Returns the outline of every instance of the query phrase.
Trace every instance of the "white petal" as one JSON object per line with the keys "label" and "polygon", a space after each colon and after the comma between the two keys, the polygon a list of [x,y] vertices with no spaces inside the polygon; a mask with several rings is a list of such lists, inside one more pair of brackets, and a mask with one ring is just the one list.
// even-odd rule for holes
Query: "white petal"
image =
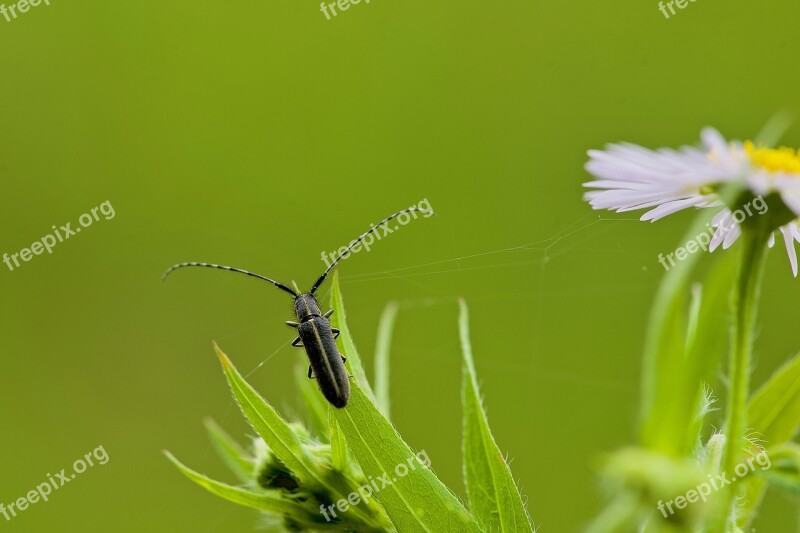
{"label": "white petal", "polygon": [[798,271],[798,263],[796,250],[794,244],[794,237],[792,228],[787,225],[779,228],[784,237],[784,240],[794,277],[797,277]]}
{"label": "white petal", "polygon": [[[793,184],[786,186],[782,186],[779,181],[777,185],[780,191],[780,196],[783,201],[796,215],[800,216],[800,186]],[[794,182],[800,181],[800,178],[794,178]]]}
{"label": "white petal", "polygon": [[648,184],[615,180],[594,180],[596,181],[588,182],[583,184],[584,187],[590,187],[600,189],[616,189],[625,188],[633,190],[645,190],[648,186]]}
{"label": "white petal", "polygon": [[747,186],[755,195],[766,196],[775,189],[774,179],[773,175],[768,172],[758,169],[751,169],[747,176],[746,183]]}
{"label": "white petal", "polygon": [[649,220],[653,222],[669,215],[690,207],[699,207],[708,202],[704,196],[698,196],[679,200],[663,203],[657,207],[645,213],[641,218],[641,220],[645,221]]}
{"label": "white petal", "polygon": [[590,202],[593,208],[598,209],[609,209],[621,211],[625,211],[644,208],[658,205],[664,202],[672,201],[684,198],[685,196],[668,193],[661,191],[644,191],[620,190],[613,190],[593,191],[585,194],[585,198]]}
{"label": "white petal", "polygon": [[727,181],[739,178],[744,176],[750,167],[749,158],[740,143],[731,142],[727,142],[721,134],[713,128],[707,127],[701,133],[701,139],[708,153],[708,157],[711,163],[716,167],[727,177]]}
{"label": "white petal", "polygon": [[[701,192],[705,186],[718,184],[736,178],[727,164],[721,165],[705,151],[694,147],[683,147],[677,150],[666,148],[652,150],[628,143],[608,144],[604,150],[590,150],[586,170],[598,179],[585,183],[585,187],[598,190],[584,194],[584,198],[596,209],[605,209],[621,212],[644,209],[651,209],[642,216],[642,220],[654,221],[684,209],[721,205],[716,195],[705,194]],[[724,139],[718,132],[708,129],[703,132],[703,139],[708,149],[730,151]]]}
{"label": "white petal", "polygon": [[721,153],[722,152],[727,151],[728,147],[727,142],[723,136],[717,130],[712,127],[705,127],[701,132],[701,139],[706,149],[710,152],[717,150]]}
{"label": "white petal", "polygon": [[729,209],[725,208],[715,215],[711,221],[711,225],[716,228],[715,232],[709,244],[709,250],[712,252],[722,244],[727,234],[735,223],[731,217],[731,212]]}
{"label": "white petal", "polygon": [[727,232],[723,241],[722,245],[723,249],[727,249],[738,239],[741,234],[741,227],[737,224],[733,224]]}

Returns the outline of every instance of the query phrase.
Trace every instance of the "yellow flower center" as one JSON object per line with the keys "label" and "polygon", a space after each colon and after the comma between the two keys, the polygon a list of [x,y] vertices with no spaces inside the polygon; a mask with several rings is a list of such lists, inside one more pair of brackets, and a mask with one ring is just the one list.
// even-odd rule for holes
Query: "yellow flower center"
{"label": "yellow flower center", "polygon": [[757,147],[750,141],[745,141],[744,147],[752,163],[757,166],[769,172],[774,173],[782,172],[800,174],[800,150],[796,150],[786,147],[781,147],[776,149],[761,147]]}

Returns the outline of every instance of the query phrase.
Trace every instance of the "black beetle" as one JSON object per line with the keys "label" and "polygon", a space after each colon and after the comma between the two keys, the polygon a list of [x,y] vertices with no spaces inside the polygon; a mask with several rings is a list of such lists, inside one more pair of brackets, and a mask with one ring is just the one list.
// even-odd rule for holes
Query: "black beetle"
{"label": "black beetle", "polygon": [[173,265],[164,273],[162,281],[176,269],[187,267],[206,267],[226,270],[243,274],[268,282],[293,296],[295,314],[298,321],[287,321],[288,325],[298,330],[298,337],[292,342],[292,346],[304,348],[310,363],[308,378],[316,377],[319,388],[327,400],[338,409],[347,405],[350,394],[349,375],[344,365],[346,358],[339,353],[335,340],[340,331],[330,326],[329,318],[333,313],[333,309],[322,315],[315,293],[337,263],[346,256],[369,235],[395,218],[404,214],[418,211],[430,216],[434,214],[431,210],[411,206],[386,218],[353,241],[336,258],[316,281],[308,293],[299,293],[286,285],[255,273],[228,266],[199,262],[186,262]]}

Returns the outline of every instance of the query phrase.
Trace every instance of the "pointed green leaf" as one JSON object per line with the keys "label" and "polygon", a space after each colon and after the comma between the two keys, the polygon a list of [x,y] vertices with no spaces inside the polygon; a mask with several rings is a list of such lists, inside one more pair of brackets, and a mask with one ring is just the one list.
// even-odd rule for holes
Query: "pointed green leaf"
{"label": "pointed green leaf", "polygon": [[371,401],[358,384],[354,382],[349,405],[345,408],[333,411],[346,438],[350,449],[367,477],[372,479],[379,490],[374,491],[374,496],[383,506],[398,531],[405,533],[425,532],[429,533],[454,532],[481,532],[480,528],[456,497],[413,452],[397,433],[395,429]]}
{"label": "pointed green leaf", "polygon": [[392,336],[395,322],[398,310],[398,306],[396,302],[390,302],[386,306],[380,318],[379,322],[375,355],[375,389],[376,403],[387,418],[390,418],[390,352]]}
{"label": "pointed green leaf", "polygon": [[165,451],[166,456],[185,476],[200,486],[219,497],[240,505],[278,514],[289,513],[293,515],[301,516],[307,513],[306,509],[294,502],[284,497],[280,493],[264,492],[258,493],[221,483],[211,479],[185,466],[170,453]]}
{"label": "pointed green leaf", "polygon": [[[331,474],[329,465],[323,464],[312,457],[303,446],[299,437],[289,424],[247,383],[225,354],[215,344],[214,346],[235,399],[246,418],[280,461],[286,466],[305,488],[311,492],[326,490],[338,500],[347,497],[352,491],[352,486],[345,477]],[[380,506],[372,505],[361,505],[352,511],[359,520],[367,524],[381,524],[387,520]]]}
{"label": "pointed green leaf", "polygon": [[338,340],[342,349],[342,353],[347,359],[346,366],[350,368],[352,374],[356,380],[367,393],[369,397],[374,399],[374,394],[367,379],[362,362],[348,327],[344,305],[339,283],[338,270],[333,275],[331,295],[331,303],[334,313],[331,318],[332,326],[340,330],[340,336]]}
{"label": "pointed green leaf", "polygon": [[749,428],[760,434],[765,441],[770,447],[779,445],[792,439],[797,433],[800,426],[800,354],[798,354],[777,371],[753,396],[748,407]]}
{"label": "pointed green leaf", "polygon": [[241,482],[246,483],[252,483],[254,475],[254,462],[252,457],[211,418],[205,418],[205,425],[211,441],[220,456],[226,464]]}
{"label": "pointed green leaf", "polygon": [[463,357],[463,377],[462,400],[464,412],[464,470],[470,509],[485,531],[521,532],[525,531],[534,532],[523,501],[507,463],[492,435],[480,396],[469,335],[469,314],[467,305],[463,300],[459,300],[460,309],[459,326]]}
{"label": "pointed green leaf", "polygon": [[220,348],[214,343],[214,348],[220,360],[227,379],[234,396],[243,413],[253,427],[274,453],[299,480],[311,490],[317,490],[325,485],[319,474],[319,466],[310,455],[306,453],[298,437],[288,424],[243,378]]}

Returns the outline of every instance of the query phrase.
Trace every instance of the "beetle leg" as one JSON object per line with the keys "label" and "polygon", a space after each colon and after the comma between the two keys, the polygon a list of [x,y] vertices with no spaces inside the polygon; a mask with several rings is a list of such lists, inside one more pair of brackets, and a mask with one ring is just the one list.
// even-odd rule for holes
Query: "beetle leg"
{"label": "beetle leg", "polygon": [[347,358],[345,356],[341,355],[342,360],[343,364],[347,362]]}
{"label": "beetle leg", "polygon": [[332,328],[331,330],[334,335],[334,339],[338,338],[340,334],[340,330],[335,328]]}
{"label": "beetle leg", "polygon": [[308,378],[310,379],[314,379],[312,368],[313,367],[309,366],[308,373]]}
{"label": "beetle leg", "polygon": [[290,321],[286,321],[286,325],[293,328],[298,328],[300,324],[298,322]]}
{"label": "beetle leg", "polygon": [[334,309],[331,309],[323,315],[323,319],[324,318],[328,319],[334,313]]}
{"label": "beetle leg", "polygon": [[299,347],[297,348],[303,347],[302,341],[301,340],[299,336],[293,340],[291,345],[294,347]]}

